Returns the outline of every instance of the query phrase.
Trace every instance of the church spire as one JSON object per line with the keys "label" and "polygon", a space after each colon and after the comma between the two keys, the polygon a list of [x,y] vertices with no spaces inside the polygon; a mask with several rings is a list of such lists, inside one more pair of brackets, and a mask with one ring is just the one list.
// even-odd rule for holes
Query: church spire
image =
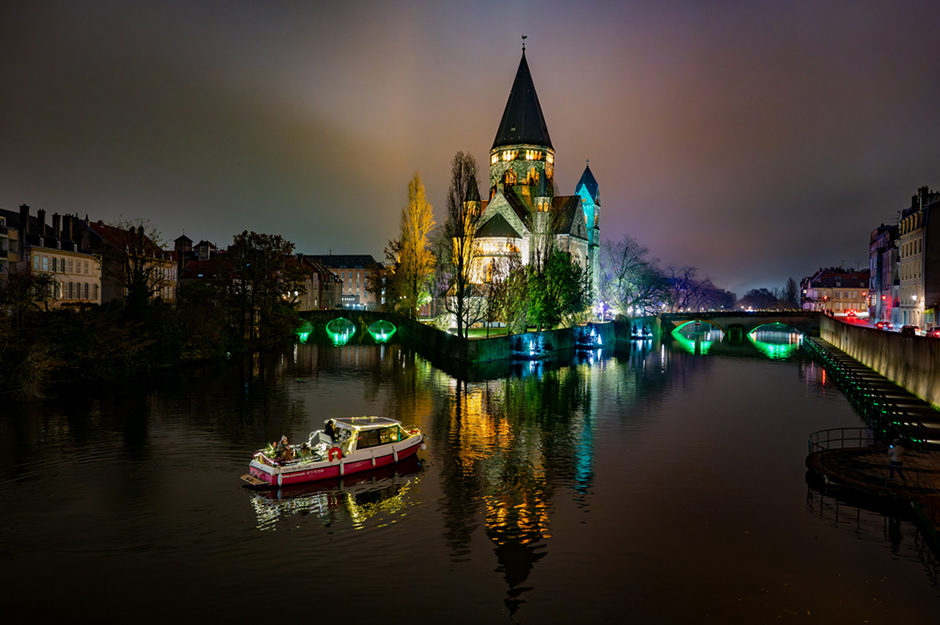
{"label": "church spire", "polygon": [[593,174],[590,169],[588,160],[584,171],[578,183],[577,182],[575,193],[580,194],[583,187],[595,203],[600,203],[599,196],[599,186]]}
{"label": "church spire", "polygon": [[522,144],[543,146],[553,148],[525,56],[524,48],[517,72],[492,149],[499,147]]}

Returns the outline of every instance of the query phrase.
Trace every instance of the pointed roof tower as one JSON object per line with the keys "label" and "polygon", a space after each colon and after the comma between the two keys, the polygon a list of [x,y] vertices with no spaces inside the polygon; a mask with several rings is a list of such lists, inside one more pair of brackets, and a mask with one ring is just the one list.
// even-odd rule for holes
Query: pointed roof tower
{"label": "pointed roof tower", "polygon": [[523,144],[539,145],[553,148],[535,89],[523,50],[522,56],[503,116],[492,149],[503,146]]}
{"label": "pointed roof tower", "polygon": [[578,183],[577,183],[575,193],[580,193],[580,190],[583,186],[595,203],[599,203],[598,184],[591,171],[588,163]]}

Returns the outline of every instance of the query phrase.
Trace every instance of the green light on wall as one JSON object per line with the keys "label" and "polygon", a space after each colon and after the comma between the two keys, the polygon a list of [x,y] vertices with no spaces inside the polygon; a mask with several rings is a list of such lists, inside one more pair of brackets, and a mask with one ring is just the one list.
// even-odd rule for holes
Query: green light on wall
{"label": "green light on wall", "polygon": [[327,334],[334,345],[341,346],[346,344],[356,331],[355,325],[349,320],[341,317],[332,320],[327,324],[326,329]]}
{"label": "green light on wall", "polygon": [[391,322],[384,320],[380,320],[375,322],[368,327],[368,331],[373,338],[378,343],[383,343],[388,341],[395,333],[398,329]]}

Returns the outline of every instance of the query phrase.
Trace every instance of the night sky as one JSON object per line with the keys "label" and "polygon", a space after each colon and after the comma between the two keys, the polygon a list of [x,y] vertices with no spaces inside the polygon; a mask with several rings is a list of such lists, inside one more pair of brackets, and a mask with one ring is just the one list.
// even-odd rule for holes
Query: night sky
{"label": "night sky", "polygon": [[602,238],[616,240],[629,232],[666,265],[690,265],[740,296],[754,286],[779,287],[827,265],[867,265],[869,233],[883,222],[892,224],[920,185],[940,187],[940,2],[758,2],[452,2],[73,2],[7,1],[0,3],[0,208],[15,210],[20,204],[112,222],[122,216],[149,218],[169,243],[182,233],[225,246],[242,229],[285,235],[304,253],[371,254],[382,261],[385,243],[396,234],[410,176],[419,170],[440,222],[453,154],[470,151],[484,170],[527,34],[527,57],[556,153],[556,179],[562,194],[572,194],[587,158],[600,186]]}

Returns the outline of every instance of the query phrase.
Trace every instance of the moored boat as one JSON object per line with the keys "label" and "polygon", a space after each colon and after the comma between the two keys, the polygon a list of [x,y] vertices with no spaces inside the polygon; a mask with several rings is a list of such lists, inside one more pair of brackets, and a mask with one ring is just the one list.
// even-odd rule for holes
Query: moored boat
{"label": "moored boat", "polygon": [[424,437],[418,428],[405,428],[398,420],[373,416],[341,417],[328,420],[324,429],[312,432],[303,444],[287,445],[288,453],[277,456],[273,445],[256,452],[249,466],[249,473],[241,477],[249,485],[260,487],[274,487],[333,478],[371,470],[397,463],[425,448]]}

